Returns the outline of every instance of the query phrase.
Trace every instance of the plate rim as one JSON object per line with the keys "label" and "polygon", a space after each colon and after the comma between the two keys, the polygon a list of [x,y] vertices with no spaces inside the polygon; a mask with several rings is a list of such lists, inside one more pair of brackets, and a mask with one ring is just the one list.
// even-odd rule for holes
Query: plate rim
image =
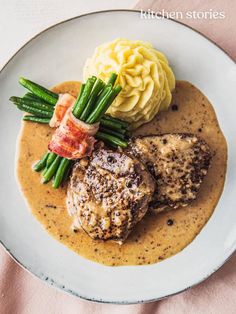
{"label": "plate rim", "polygon": [[[175,292],[162,297],[136,301],[109,301],[93,298],[86,296],[80,294],[75,291],[62,286],[55,281],[50,277],[46,278],[35,273],[16,258],[9,248],[8,249],[0,238],[0,243],[6,253],[21,267],[36,278],[37,278],[45,283],[49,286],[52,286],[59,290],[71,295],[78,297],[85,300],[99,303],[110,304],[126,305],[137,304],[141,304],[153,302],[161,300],[171,296],[173,296],[186,291],[189,289],[194,287],[201,283],[211,276],[216,272],[236,253],[236,249],[223,260],[219,265],[203,278],[197,282],[185,288]],[[48,27],[37,33],[23,44],[3,65],[0,70],[0,76],[7,67],[16,56],[29,44],[35,39],[49,30],[59,25],[81,18],[92,15],[107,13],[118,12],[126,12],[139,13],[142,11],[139,9],[111,9],[107,10],[94,11],[83,14],[77,15],[71,18],[63,20]],[[236,61],[218,44],[198,30],[195,29],[189,25],[185,24],[181,21],[166,17],[160,14],[156,14],[158,16],[176,23],[180,24],[198,34],[210,42],[217,48],[223,52],[233,63],[235,66]],[[143,10],[144,13],[146,10]]]}

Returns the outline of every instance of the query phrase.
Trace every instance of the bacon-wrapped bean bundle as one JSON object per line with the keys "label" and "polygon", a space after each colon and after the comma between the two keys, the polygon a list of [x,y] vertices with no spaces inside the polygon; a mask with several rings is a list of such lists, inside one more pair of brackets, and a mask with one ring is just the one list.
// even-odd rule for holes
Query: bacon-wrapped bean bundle
{"label": "bacon-wrapped bean bundle", "polygon": [[94,136],[97,132],[99,127],[99,123],[92,124],[88,124],[76,118],[75,118],[70,107],[66,112],[66,113],[59,126],[56,130],[48,147],[49,150],[62,157],[73,160],[85,157],[90,155],[94,148],[95,140]]}

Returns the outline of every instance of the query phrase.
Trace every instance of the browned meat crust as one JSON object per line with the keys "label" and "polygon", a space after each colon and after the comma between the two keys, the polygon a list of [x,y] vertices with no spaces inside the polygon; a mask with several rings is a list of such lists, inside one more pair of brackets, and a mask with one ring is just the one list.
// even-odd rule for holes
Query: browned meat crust
{"label": "browned meat crust", "polygon": [[202,140],[191,134],[179,133],[181,134],[169,134],[138,137],[131,140],[130,146],[129,150],[141,161],[144,163],[156,181],[156,190],[149,207],[157,212],[159,212],[166,208],[177,208],[180,206],[185,206],[191,201],[195,199],[199,190],[201,184],[204,177],[207,173],[210,163],[211,157],[211,153],[207,144]]}
{"label": "browned meat crust", "polygon": [[141,162],[125,153],[110,151],[103,149],[99,149],[93,153],[90,159],[79,161],[74,167],[68,190],[67,203],[67,207],[70,214],[73,218],[75,227],[81,227],[88,235],[94,239],[113,240],[121,242],[125,240],[136,223],[141,220],[146,213],[153,193],[155,184],[153,178],[145,168]]}

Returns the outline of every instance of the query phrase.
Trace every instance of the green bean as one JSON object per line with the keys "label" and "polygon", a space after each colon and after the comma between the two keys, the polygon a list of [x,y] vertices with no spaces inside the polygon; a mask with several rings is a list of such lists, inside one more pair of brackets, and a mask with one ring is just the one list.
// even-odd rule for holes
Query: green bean
{"label": "green bean", "polygon": [[28,92],[21,98],[26,99],[38,101],[41,101],[42,103],[42,99],[30,92]]}
{"label": "green bean", "polygon": [[49,152],[48,152],[46,153],[45,153],[39,161],[33,166],[33,170],[37,172],[39,172],[45,168],[48,156],[49,156]]}
{"label": "green bean", "polygon": [[51,164],[52,164],[55,159],[57,155],[55,153],[51,152],[50,151],[47,161],[46,165],[48,169],[49,168]]}
{"label": "green bean", "polygon": [[103,128],[101,127],[108,129],[119,133],[125,135],[127,132],[127,130],[119,128],[120,129],[117,129],[113,127],[108,127],[102,123],[100,123],[100,127]]}
{"label": "green bean", "polygon": [[116,81],[118,75],[116,73],[112,73],[109,79],[107,84],[111,84],[112,86],[113,87]]}
{"label": "green bean", "polygon": [[43,124],[49,124],[50,120],[51,119],[39,117],[30,115],[25,115],[23,118],[24,121],[28,121],[35,122]]}
{"label": "green bean", "polygon": [[105,114],[102,119],[105,120],[114,122],[125,128],[128,128],[130,125],[130,123],[126,121],[118,119],[118,118],[111,117],[110,115]]}
{"label": "green bean", "polygon": [[96,106],[94,111],[90,114],[86,121],[87,123],[92,124],[99,121],[99,118],[102,114],[102,110],[103,112],[104,107],[106,107],[108,102],[111,98],[114,92],[111,88],[106,94]]}
{"label": "green bean", "polygon": [[106,106],[105,104],[103,108],[102,106],[102,109],[96,120],[96,122],[99,122],[100,121],[102,117],[108,109],[114,100],[120,92],[122,89],[123,88],[119,85],[117,85],[113,90],[113,92],[111,96],[108,100]]}
{"label": "green bean", "polygon": [[75,109],[75,105],[81,98],[84,91],[85,85],[87,85],[83,83],[81,86],[80,91],[77,97],[76,102],[73,107],[73,111]]}
{"label": "green bean", "polygon": [[17,105],[18,109],[25,112],[32,114],[38,117],[51,118],[52,116],[51,112],[46,111],[34,108],[29,106],[23,105]]}
{"label": "green bean", "polygon": [[93,78],[89,78],[86,83],[82,94],[81,95],[81,96],[79,95],[74,106],[73,113],[75,117],[79,119],[86,105],[93,87],[94,84],[96,80],[96,77],[91,77]]}
{"label": "green bean", "polygon": [[58,156],[57,156],[53,162],[47,170],[43,175],[44,181],[42,182],[46,183],[50,181],[56,172],[61,161],[62,157]]}
{"label": "green bean", "polygon": [[95,109],[91,114],[86,121],[87,123],[92,124],[100,121],[101,118],[107,110],[115,98],[121,90],[121,88],[120,86],[116,86],[116,87],[108,92],[104,97],[97,105]]}
{"label": "green bean", "polygon": [[70,166],[71,161],[65,158],[63,158],[60,162],[60,164],[55,175],[55,177],[53,183],[53,188],[57,189],[60,185],[62,181],[65,174],[66,174],[67,170]]}
{"label": "green bean", "polygon": [[108,144],[111,143],[111,144],[119,146],[124,148],[128,146],[128,145],[127,141],[122,140],[112,135],[108,134],[98,131],[95,136],[95,137],[108,143]]}
{"label": "green bean", "polygon": [[108,92],[108,91],[112,90],[112,84],[107,84],[104,88],[102,92],[100,94],[97,100],[96,101],[95,107],[97,107],[97,104],[100,103],[100,102]]}
{"label": "green bean", "polygon": [[20,84],[32,92],[32,93],[45,101],[50,104],[55,105],[58,99],[58,94],[55,93],[29,80],[22,77],[20,77],[19,82]]}
{"label": "green bean", "polygon": [[104,133],[110,134],[117,137],[121,139],[125,139],[125,134],[120,133],[118,130],[116,131],[109,129],[108,129],[104,127],[100,126],[99,131],[100,131]]}
{"label": "green bean", "polygon": [[81,86],[80,91],[78,97],[78,99],[79,101],[83,93],[85,86],[84,82]]}
{"label": "green bean", "polygon": [[102,117],[100,123],[100,125],[116,130],[121,131],[119,130],[124,130],[124,132],[126,131],[124,127],[123,129],[123,126],[116,122],[104,119],[104,117]]}
{"label": "green bean", "polygon": [[88,102],[85,107],[80,117],[80,120],[85,121],[87,121],[86,120],[92,111],[96,102],[96,99],[99,94],[104,87],[105,85],[103,81],[99,79],[98,78],[94,86],[90,96],[88,100]]}
{"label": "green bean", "polygon": [[[43,171],[42,173],[42,177],[43,177],[45,173],[46,173],[48,169],[47,166],[46,166]],[[44,180],[43,183],[47,183],[49,181]]]}
{"label": "green bean", "polygon": [[46,103],[41,101],[42,100],[37,101],[28,99],[21,98],[19,97],[13,96],[8,99],[14,103],[14,104],[19,105],[24,105],[41,110],[47,111],[52,113],[50,114],[53,114],[54,110],[54,108]]}

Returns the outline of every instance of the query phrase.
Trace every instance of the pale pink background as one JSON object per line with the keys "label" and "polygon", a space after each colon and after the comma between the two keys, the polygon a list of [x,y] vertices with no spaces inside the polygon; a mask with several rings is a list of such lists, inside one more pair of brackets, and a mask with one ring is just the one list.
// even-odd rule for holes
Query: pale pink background
{"label": "pale pink background", "polygon": [[[216,314],[220,313],[229,314],[236,314],[236,254],[216,273],[203,283],[185,292],[158,302],[142,305],[130,305],[126,306],[99,304],[81,300],[50,287],[34,277],[19,266],[7,255],[2,247],[0,247],[0,314],[39,314],[43,313],[52,314],[68,313],[69,314],[79,313],[90,314],[94,313],[103,314],[114,314],[119,313],[126,314],[150,314],[154,313],[175,314]],[[146,0],[140,1],[136,8],[159,10],[163,9],[171,11],[182,11],[193,10],[202,11],[212,9],[226,12],[226,18],[223,20],[190,20],[182,21],[197,29],[216,42],[230,54],[236,60],[236,1],[232,0],[199,0],[191,1],[187,0],[183,1],[179,0],[162,0],[150,1]]]}

